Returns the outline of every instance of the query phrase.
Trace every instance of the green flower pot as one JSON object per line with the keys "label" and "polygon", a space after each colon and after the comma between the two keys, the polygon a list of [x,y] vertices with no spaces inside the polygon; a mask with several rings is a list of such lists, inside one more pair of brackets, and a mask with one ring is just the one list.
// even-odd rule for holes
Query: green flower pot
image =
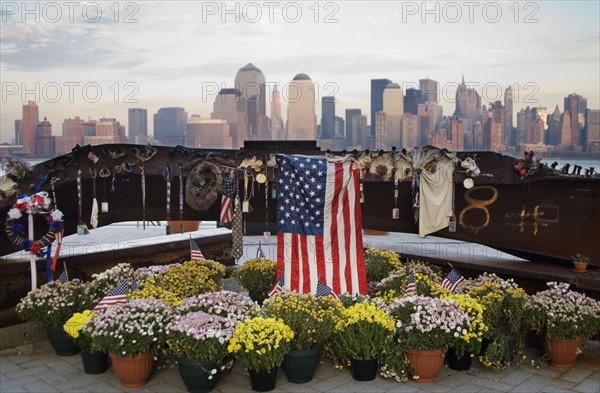
{"label": "green flower pot", "polygon": [[[178,359],[178,366],[181,377],[190,393],[204,393],[212,391],[219,380],[220,370],[216,363],[208,361],[200,361],[193,359]],[[216,374],[211,372],[216,369]]]}
{"label": "green flower pot", "polygon": [[315,372],[320,360],[322,352],[322,346],[318,346],[313,348],[304,350],[290,350],[285,356],[282,366],[289,382],[301,384],[312,380]]}
{"label": "green flower pot", "polygon": [[80,350],[76,343],[64,330],[62,326],[48,326],[46,328],[48,339],[53,348],[58,356],[70,356],[78,354]]}

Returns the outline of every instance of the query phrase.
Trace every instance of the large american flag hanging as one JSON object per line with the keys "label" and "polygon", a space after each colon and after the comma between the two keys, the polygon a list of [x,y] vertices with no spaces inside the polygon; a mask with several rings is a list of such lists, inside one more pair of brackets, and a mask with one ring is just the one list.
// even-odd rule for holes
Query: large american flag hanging
{"label": "large american flag hanging", "polygon": [[319,281],[330,287],[336,293],[367,294],[366,274],[363,250],[359,181],[359,168],[353,168],[351,157],[332,160],[323,157],[292,155],[278,155],[280,174],[277,186],[278,262],[278,277],[285,268],[285,288],[302,293],[316,293]]}

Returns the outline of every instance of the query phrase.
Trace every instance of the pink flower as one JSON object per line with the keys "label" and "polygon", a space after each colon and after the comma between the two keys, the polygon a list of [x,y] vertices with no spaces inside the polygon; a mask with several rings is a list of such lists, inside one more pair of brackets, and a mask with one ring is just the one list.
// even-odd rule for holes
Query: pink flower
{"label": "pink flower", "polygon": [[527,175],[527,173],[524,169],[520,171],[520,175],[523,177]]}

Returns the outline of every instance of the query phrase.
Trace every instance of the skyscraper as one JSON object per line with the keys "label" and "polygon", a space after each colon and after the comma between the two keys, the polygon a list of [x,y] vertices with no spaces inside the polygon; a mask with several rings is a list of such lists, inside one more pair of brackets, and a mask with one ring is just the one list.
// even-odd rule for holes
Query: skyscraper
{"label": "skyscraper", "polygon": [[265,78],[261,70],[251,63],[249,63],[238,70],[235,79],[235,89],[239,90],[241,94],[241,99],[245,102],[248,121],[248,127],[246,139],[254,140],[261,139],[267,139],[268,134],[266,110],[266,89]]}
{"label": "skyscraper", "polygon": [[353,123],[353,118],[361,115],[361,109],[346,109],[345,114],[346,141],[348,146],[354,146],[353,136],[355,133],[353,126],[357,123]]}
{"label": "skyscraper", "polygon": [[422,97],[424,102],[433,102],[438,103],[438,82],[427,78],[428,79],[419,79],[419,90],[421,91]]}
{"label": "skyscraper", "polygon": [[386,79],[371,79],[371,104],[370,119],[371,123],[370,132],[370,136],[373,137],[376,135],[375,124],[375,117],[377,112],[383,110],[383,92],[386,86],[393,81]]}
{"label": "skyscraper", "polygon": [[314,140],[316,136],[315,96],[315,91],[313,83],[308,75],[301,73],[295,76],[289,85],[288,94],[287,140]]}
{"label": "skyscraper", "polygon": [[426,102],[423,97],[422,91],[417,89],[412,88],[408,88],[406,91],[404,110],[405,113],[418,114],[418,108],[419,104]]}
{"label": "skyscraper", "polygon": [[171,107],[167,108],[160,108],[156,114],[154,114],[154,138],[158,140],[162,145],[168,146],[183,145],[185,141],[185,134],[188,115],[184,108],[178,107]]}
{"label": "skyscraper", "polygon": [[21,139],[21,143],[23,147],[23,153],[31,155],[35,153],[36,128],[39,122],[39,109],[37,104],[33,101],[28,101],[28,103],[22,106],[22,117],[20,129]]}
{"label": "skyscraper", "polygon": [[21,119],[16,119],[14,125],[15,136],[15,140],[14,144],[18,145],[21,143],[21,139],[20,135],[21,131]]}
{"label": "skyscraper", "polygon": [[561,144],[561,130],[560,125],[561,113],[557,104],[554,111],[548,118],[548,127],[547,138],[545,141],[546,144],[554,146],[557,146]]}
{"label": "skyscraper", "polygon": [[129,138],[135,143],[144,143],[148,134],[147,129],[147,109],[137,108],[130,108],[128,111],[128,116]]}
{"label": "skyscraper", "polygon": [[52,126],[45,116],[44,120],[38,123],[36,127],[35,144],[35,154],[38,159],[42,157],[47,158],[55,156],[55,139],[52,135]]}
{"label": "skyscraper", "polygon": [[587,108],[587,99],[575,93],[574,93],[564,98],[564,110],[569,112],[570,116],[571,139],[570,142],[563,139],[562,143],[565,144],[578,145],[585,146],[585,142],[582,137],[581,129],[585,127],[585,115]]}
{"label": "skyscraper", "polygon": [[469,130],[476,122],[481,120],[481,98],[475,88],[468,88],[464,80],[464,75],[462,81],[456,92],[456,109],[454,115],[464,119],[469,119],[470,123]]}
{"label": "skyscraper", "polygon": [[592,110],[588,109],[586,114],[587,140],[588,151],[592,153],[596,154],[600,153],[600,110],[596,109]]}
{"label": "skyscraper", "polygon": [[384,147],[378,146],[386,150],[391,149],[392,146],[400,147],[401,141],[401,120],[404,113],[404,96],[401,87],[396,83],[389,83],[384,90],[383,97],[383,111],[385,114],[384,126],[385,130],[385,138],[381,141]]}
{"label": "skyscraper", "polygon": [[230,134],[230,126],[226,120],[220,119],[204,119],[197,115],[192,115],[186,125],[186,130],[185,145],[189,147],[196,148],[232,149],[232,138]]}
{"label": "skyscraper", "polygon": [[271,140],[286,140],[285,129],[283,119],[281,113],[281,95],[275,84],[272,94],[271,103],[271,116],[269,120],[269,128],[271,132]]}
{"label": "skyscraper", "polygon": [[328,139],[333,137],[335,133],[335,104],[336,100],[334,96],[323,96],[322,99],[322,107],[321,128],[321,132],[320,139]]}
{"label": "skyscraper", "polygon": [[505,120],[504,133],[504,143],[508,146],[515,146],[515,140],[513,130],[513,104],[514,100],[512,87],[508,86],[504,94]]}
{"label": "skyscraper", "polygon": [[231,88],[226,88],[221,90],[215,99],[213,106],[213,111],[211,114],[211,119],[221,119],[226,121],[229,125],[229,132],[232,138],[232,145],[235,150],[243,145],[244,140],[248,139],[248,116],[246,110],[247,106],[247,102],[243,99],[239,90]]}

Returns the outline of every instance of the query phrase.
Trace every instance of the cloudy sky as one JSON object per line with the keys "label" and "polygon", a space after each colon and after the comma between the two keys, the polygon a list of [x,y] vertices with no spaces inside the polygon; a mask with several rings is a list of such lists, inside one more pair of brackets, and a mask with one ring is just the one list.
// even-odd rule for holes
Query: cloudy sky
{"label": "cloudy sky", "polygon": [[20,1],[1,1],[0,78],[2,85],[0,120],[0,141],[9,142],[14,136],[14,120],[21,118],[21,105],[30,99],[38,101],[41,116],[51,121],[55,135],[60,135],[63,119],[76,116],[84,118],[115,117],[127,126],[127,108],[140,107],[148,109],[150,134],[152,130],[152,115],[161,107],[182,105],[190,115],[210,116],[215,89],[232,86],[236,71],[250,61],[262,70],[269,85],[279,84],[280,91],[298,73],[307,73],[316,84],[318,96],[334,94],[339,101],[336,108],[337,115],[344,116],[345,108],[359,108],[369,114],[370,78],[388,78],[408,88],[426,76],[440,83],[442,104],[446,115],[453,113],[454,89],[464,74],[467,83],[477,87],[485,103],[500,99],[498,88],[505,89],[509,84],[517,90],[515,110],[528,106],[546,106],[551,112],[558,103],[562,111],[563,97],[574,91],[586,97],[590,108],[600,108],[599,77],[600,62],[599,1],[484,2],[333,1],[285,2],[199,2],[185,1],[29,2],[26,11]]}

